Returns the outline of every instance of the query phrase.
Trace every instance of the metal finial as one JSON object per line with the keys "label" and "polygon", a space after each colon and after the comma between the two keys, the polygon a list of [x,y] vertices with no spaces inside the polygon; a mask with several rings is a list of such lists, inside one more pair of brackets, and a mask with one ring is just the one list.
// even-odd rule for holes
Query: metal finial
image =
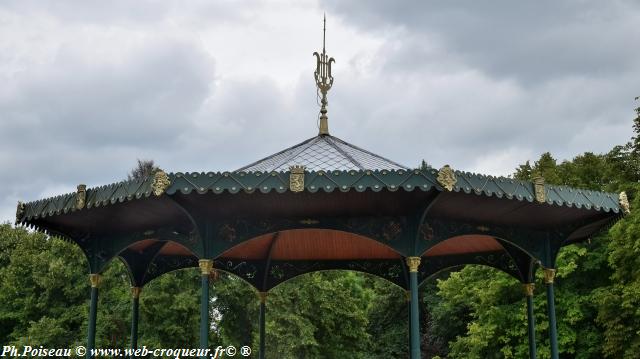
{"label": "metal finial", "polygon": [[322,95],[321,102],[319,135],[329,135],[328,125],[327,108],[328,103],[327,98],[327,93],[332,86],[334,80],[331,71],[331,64],[336,61],[332,58],[329,58],[326,53],[326,13],[323,22],[323,46],[322,55],[315,51],[313,54],[317,60],[317,65],[314,74],[315,79],[318,90]]}
{"label": "metal finial", "polygon": [[324,13],[323,24],[323,53],[327,51],[325,51],[326,35],[326,13]]}

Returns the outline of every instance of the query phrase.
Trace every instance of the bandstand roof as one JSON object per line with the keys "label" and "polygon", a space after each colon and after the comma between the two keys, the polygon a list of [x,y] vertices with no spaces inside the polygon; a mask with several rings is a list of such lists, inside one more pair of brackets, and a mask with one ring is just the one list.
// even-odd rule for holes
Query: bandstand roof
{"label": "bandstand roof", "polygon": [[236,274],[260,290],[265,291],[296,275],[324,269],[352,269],[375,274],[403,287],[408,287],[405,257],[419,256],[427,259],[420,271],[420,281],[443,269],[462,264],[482,264],[501,269],[523,282],[531,280],[535,264],[553,267],[559,247],[589,238],[628,211],[623,197],[616,194],[545,184],[542,178],[532,182],[453,170],[449,167],[412,169],[330,135],[328,130],[326,93],[333,83],[330,66],[332,62],[323,51],[322,60],[318,57],[318,67],[329,67],[316,71],[316,82],[322,93],[320,130],[318,135],[239,169],[226,172],[159,173],[142,180],[132,180],[91,188],[80,184],[74,193],[18,204],[15,222],[78,243],[87,257],[92,273],[102,271],[112,258],[121,258],[130,270],[133,285],[141,286],[160,275],[176,269],[197,266],[200,258],[214,259],[216,268]]}

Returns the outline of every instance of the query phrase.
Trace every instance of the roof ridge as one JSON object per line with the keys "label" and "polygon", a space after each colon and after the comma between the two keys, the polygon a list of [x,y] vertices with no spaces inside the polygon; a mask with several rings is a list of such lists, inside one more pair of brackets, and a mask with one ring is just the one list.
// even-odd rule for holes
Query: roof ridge
{"label": "roof ridge", "polygon": [[360,170],[364,170],[365,169],[363,165],[358,161],[334,143],[331,135],[326,135],[325,137],[324,135],[326,142],[327,142],[340,153],[355,164]]}
{"label": "roof ridge", "polygon": [[[274,170],[278,168],[283,164],[296,157],[307,149],[313,144],[316,143],[321,136],[315,136],[315,137],[311,139],[306,143],[305,143],[298,145],[300,148],[298,151],[287,157],[281,161],[280,162],[276,162],[274,166]],[[298,146],[294,146],[289,149],[291,149],[296,147]],[[274,157],[276,155],[274,155],[270,157]]]}
{"label": "roof ridge", "polygon": [[367,150],[354,145],[343,140],[335,136],[330,136],[334,139],[345,145],[346,145],[355,149],[366,153],[372,156],[377,157],[386,161],[394,165],[402,168],[406,170],[410,169],[410,168],[389,159],[373,153]]}

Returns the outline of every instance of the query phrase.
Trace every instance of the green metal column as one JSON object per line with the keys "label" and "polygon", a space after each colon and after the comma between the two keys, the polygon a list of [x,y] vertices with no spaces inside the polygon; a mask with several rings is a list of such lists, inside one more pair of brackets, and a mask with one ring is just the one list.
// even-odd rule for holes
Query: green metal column
{"label": "green metal column", "polygon": [[141,287],[131,287],[132,297],[132,306],[131,329],[131,349],[133,350],[137,349],[138,332],[139,312],[139,297],[141,293]]}
{"label": "green metal column", "polygon": [[554,291],[554,287],[555,269],[545,268],[544,271],[544,280],[546,288],[547,296],[548,311],[549,325],[549,331],[551,350],[551,359],[559,359],[559,355],[557,335],[557,329],[555,307]]}
{"label": "green metal column", "polygon": [[[201,270],[201,300],[200,333],[200,349],[208,349],[209,320],[209,277],[213,269],[213,260],[204,259],[199,261],[199,266]],[[203,359],[208,358],[205,356],[200,357]]]}
{"label": "green metal column", "polygon": [[259,292],[260,300],[260,307],[259,330],[259,359],[265,359],[266,355],[266,330],[265,326],[266,322],[266,304],[267,292]]}
{"label": "green metal column", "polygon": [[533,298],[535,286],[533,283],[525,283],[523,285],[527,302],[527,311],[528,327],[529,345],[529,349],[530,359],[536,359],[537,357],[536,349],[535,332],[535,326],[534,307]]}
{"label": "green metal column", "polygon": [[99,287],[101,280],[101,276],[98,274],[90,274],[91,292],[91,297],[89,318],[88,329],[88,336],[86,352],[86,358],[93,358],[92,351],[95,347],[96,326],[97,316],[97,307],[98,301]]}
{"label": "green metal column", "polygon": [[410,346],[411,334],[411,290],[406,290],[405,293],[407,306],[408,312],[407,321],[408,325],[407,328],[407,332],[409,340],[409,344]]}
{"label": "green metal column", "polygon": [[410,305],[410,359],[421,359],[420,342],[420,334],[418,292],[418,268],[421,261],[421,257],[407,257],[406,262],[409,270],[411,298]]}

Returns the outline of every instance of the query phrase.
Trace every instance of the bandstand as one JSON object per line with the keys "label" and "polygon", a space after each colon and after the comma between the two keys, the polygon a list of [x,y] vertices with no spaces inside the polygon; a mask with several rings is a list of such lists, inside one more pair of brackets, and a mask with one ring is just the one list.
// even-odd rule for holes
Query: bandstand
{"label": "bandstand", "polygon": [[523,284],[528,307],[528,324],[531,359],[536,357],[533,288],[536,268],[542,268],[546,290],[550,341],[552,357],[559,358],[554,301],[555,259],[563,246],[585,240],[612,223],[628,210],[627,196],[545,184],[541,176],[530,182],[458,171],[447,166],[437,169],[408,167],[389,160],[330,135],[327,114],[327,94],[333,83],[331,68],[334,59],[328,57],[323,45],[323,53],[317,53],[316,82],[322,97],[319,132],[317,136],[235,171],[196,173],[167,173],[160,171],[143,180],[132,180],[94,188],[78,185],[77,192],[17,205],[16,223],[72,241],[82,249],[88,260],[91,286],[88,349],[94,348],[100,275],[111,260],[118,258],[126,264],[131,280],[133,300],[131,347],[137,347],[138,299],[144,286],[162,274],[182,268],[200,267],[202,287],[200,334],[200,348],[206,348],[209,328],[209,278],[213,270],[226,271],[243,279],[256,288],[260,302],[260,359],[265,357],[265,322],[267,293],[278,284],[305,273],[334,269],[352,270],[373,274],[404,288],[410,295],[410,352],[413,359],[420,358],[420,340],[418,292],[420,284],[438,271],[465,264],[487,265],[508,273]]}

